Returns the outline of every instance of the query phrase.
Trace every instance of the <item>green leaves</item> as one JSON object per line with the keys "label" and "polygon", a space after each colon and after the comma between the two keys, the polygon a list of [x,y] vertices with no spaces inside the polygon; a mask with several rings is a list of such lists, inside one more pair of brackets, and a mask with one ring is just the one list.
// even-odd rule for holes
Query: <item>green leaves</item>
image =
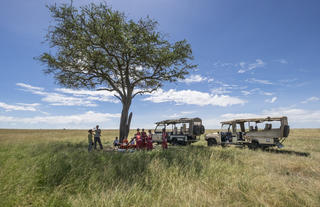
{"label": "green leaves", "polygon": [[151,92],[162,86],[162,83],[167,81],[172,82],[183,78],[194,66],[189,61],[193,59],[191,47],[186,40],[179,41],[172,44],[164,38],[165,35],[157,31],[157,27],[158,23],[148,17],[137,21],[132,20],[128,20],[124,14],[111,8],[104,3],[97,4],[91,4],[78,8],[65,4],[48,6],[55,24],[50,26],[46,39],[55,52],[54,54],[44,53],[37,59],[47,66],[46,73],[53,74],[58,83],[66,87],[87,88],[105,87],[108,91],[116,91],[120,98],[131,98],[135,96],[134,90],[139,94]]}

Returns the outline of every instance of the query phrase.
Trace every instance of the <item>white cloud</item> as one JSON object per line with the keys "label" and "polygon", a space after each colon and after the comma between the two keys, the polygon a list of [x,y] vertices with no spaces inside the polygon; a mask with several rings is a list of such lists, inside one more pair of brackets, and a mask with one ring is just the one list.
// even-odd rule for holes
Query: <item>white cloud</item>
{"label": "white cloud", "polygon": [[54,90],[56,90],[56,91],[67,94],[70,94],[74,96],[88,98],[86,99],[91,100],[105,102],[109,102],[118,103],[119,101],[114,97],[115,93],[104,90],[96,91],[85,90],[81,89],[82,90],[76,90],[65,88],[59,88]]}
{"label": "white cloud", "polygon": [[207,80],[208,82],[209,83],[214,81],[214,78],[210,78]]}
{"label": "white cloud", "polygon": [[246,96],[253,94],[249,91],[243,90],[242,90],[241,93]]}
{"label": "white cloud", "polygon": [[320,123],[320,118],[319,120],[320,114],[320,110],[310,110],[295,108],[275,108],[277,109],[265,110],[264,109],[263,114],[267,114],[271,116],[288,116],[288,117],[291,121],[292,122],[300,123],[313,122]]}
{"label": "white cloud", "polygon": [[43,91],[44,89],[45,88],[30,86],[32,85],[21,83],[17,83],[16,85],[21,87],[25,89],[25,90],[34,91]]}
{"label": "white cloud", "polygon": [[217,61],[213,63],[213,66],[216,68],[218,68],[221,67],[219,68],[234,67],[238,65],[233,63],[227,62],[225,62]]}
{"label": "white cloud", "polygon": [[271,92],[266,92],[262,90],[259,88],[254,88],[250,90],[242,90],[241,93],[246,96],[251,95],[257,94],[267,96],[271,96],[275,94]]}
{"label": "white cloud", "polygon": [[211,93],[214,94],[218,94],[219,95],[229,93],[231,93],[231,91],[228,91],[226,87],[221,87],[217,88],[211,89]]}
{"label": "white cloud", "polygon": [[272,99],[266,99],[265,102],[272,103],[274,103],[277,99],[277,97],[273,97]]}
{"label": "white cloud", "polygon": [[92,102],[92,101],[77,97],[66,96],[62,94],[54,93],[47,93],[45,97],[41,99],[42,101],[51,103],[50,104],[50,105],[57,106],[82,106],[93,107],[98,105]]}
{"label": "white cloud", "polygon": [[[179,80],[179,82],[183,82],[187,84],[194,83],[202,82],[207,80],[207,78],[197,74],[198,75],[191,75],[188,77],[182,80]],[[213,81],[213,79],[211,80],[210,78],[210,81]]]}
{"label": "white cloud", "polygon": [[312,97],[311,97],[301,102],[301,103],[306,104],[310,102],[315,102],[320,100],[320,98],[314,96]]}
{"label": "white cloud", "polygon": [[265,117],[263,116],[265,115],[261,115],[250,113],[240,113],[236,114],[232,113],[225,113],[227,114],[222,114],[220,117],[224,120],[240,119],[251,118]]}
{"label": "white cloud", "polygon": [[262,94],[268,96],[272,96],[274,94],[270,92],[262,92]]}
{"label": "white cloud", "polygon": [[255,69],[258,68],[264,67],[266,64],[265,62],[260,59],[255,59],[257,60],[253,63],[240,62],[239,64],[240,66],[240,70],[239,68],[238,73],[244,73]]}
{"label": "white cloud", "polygon": [[[43,96],[42,101],[50,103],[50,105],[61,106],[80,106],[93,107],[98,105],[94,102],[96,101],[117,103],[118,101],[112,96],[115,94],[105,91],[97,91],[81,90],[77,90],[62,88],[55,89],[55,91],[57,91],[61,93],[51,92],[47,92],[43,89],[45,88],[30,86],[32,85],[21,83],[17,83],[16,85],[21,87],[23,89],[22,90],[38,95]],[[64,95],[67,94],[69,95]]]}
{"label": "white cloud", "polygon": [[248,79],[245,81],[252,83],[257,83],[269,85],[272,85],[273,83],[267,80],[264,80],[253,78],[249,79]]}
{"label": "white cloud", "polygon": [[179,112],[167,115],[163,115],[163,117],[174,118],[181,118],[191,114],[193,114],[196,112],[192,111],[182,111],[180,112]]}
{"label": "white cloud", "polygon": [[0,108],[6,109],[4,110],[6,111],[37,111],[37,106],[41,105],[38,103],[29,104],[21,103],[16,104],[18,105],[13,105],[7,104],[3,102],[0,102]]}
{"label": "white cloud", "polygon": [[142,66],[138,66],[137,65],[136,70],[141,71],[143,70],[143,67]]}
{"label": "white cloud", "polygon": [[282,64],[288,64],[288,61],[284,59],[279,59],[277,60],[274,61],[281,63]]}
{"label": "white cloud", "polygon": [[318,127],[320,123],[320,110],[310,110],[295,108],[285,107],[281,107],[283,108],[276,108],[268,110],[263,110],[260,114],[248,113],[229,113],[221,115],[221,121],[225,120],[238,119],[247,118],[268,117],[272,117],[287,116],[289,121],[289,125],[293,124],[293,127]]}
{"label": "white cloud", "polygon": [[169,91],[165,91],[161,89],[159,89],[159,90],[151,94],[150,93],[148,97],[143,100],[150,101],[156,103],[169,102],[173,102],[177,104],[190,104],[202,106],[210,105],[215,106],[224,106],[222,107],[229,106],[239,104],[243,104],[247,102],[243,100],[236,97],[232,97],[227,95],[220,95],[203,92],[192,90],[182,90],[178,91],[174,89],[170,89]]}
{"label": "white cloud", "polygon": [[121,114],[117,113],[116,114],[104,113],[99,113],[91,111],[89,111],[83,114],[70,115],[50,116],[39,116],[23,118],[19,117],[7,116],[0,116],[0,123],[7,123],[22,124],[30,126],[31,125],[35,126],[39,125],[43,125],[48,126],[52,128],[67,128],[65,127],[71,128],[75,128],[79,127],[79,126],[88,128],[98,123],[103,123],[109,121],[114,118],[119,118]]}

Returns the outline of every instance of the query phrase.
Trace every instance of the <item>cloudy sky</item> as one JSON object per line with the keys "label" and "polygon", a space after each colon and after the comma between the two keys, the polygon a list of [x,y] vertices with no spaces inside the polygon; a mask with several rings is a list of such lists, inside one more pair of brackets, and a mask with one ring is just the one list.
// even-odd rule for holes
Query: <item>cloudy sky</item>
{"label": "cloudy sky", "polygon": [[[207,128],[218,128],[220,121],[235,118],[276,116],[287,115],[291,127],[320,127],[320,40],[319,13],[320,1],[277,0],[201,0],[197,1],[185,0],[111,0],[105,0],[115,9],[125,12],[130,19],[137,19],[148,15],[159,22],[159,30],[167,34],[170,41],[186,40],[193,46],[194,63],[199,65],[185,80],[172,84],[165,84],[165,87],[152,94],[136,97],[131,108],[134,114],[132,126],[150,128],[157,121],[170,118],[187,117],[201,117]],[[0,91],[0,128],[90,128],[99,123],[102,128],[118,128],[121,105],[110,92],[67,89],[57,85],[52,77],[43,73],[44,66],[32,59],[49,50],[48,44],[43,42],[48,26],[52,20],[45,5],[54,1],[32,0],[12,0],[1,2],[0,11]],[[78,6],[91,1],[74,0],[74,4]],[[57,4],[70,1],[56,0]]]}

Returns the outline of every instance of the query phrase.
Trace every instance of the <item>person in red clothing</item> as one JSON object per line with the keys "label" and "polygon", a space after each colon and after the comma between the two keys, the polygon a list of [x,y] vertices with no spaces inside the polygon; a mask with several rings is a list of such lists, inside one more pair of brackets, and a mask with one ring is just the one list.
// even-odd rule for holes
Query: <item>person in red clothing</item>
{"label": "person in red clothing", "polygon": [[162,147],[163,149],[167,149],[168,148],[167,143],[167,134],[165,128],[163,128],[162,133]]}
{"label": "person in red clothing", "polygon": [[135,141],[135,137],[131,139],[128,146],[130,146],[127,148],[133,149],[137,148],[136,147]]}
{"label": "person in red clothing", "polygon": [[120,142],[120,149],[127,149],[128,147],[128,141],[126,137],[122,142],[121,144]]}
{"label": "person in red clothing", "polygon": [[136,147],[137,149],[141,149],[142,145],[142,139],[139,127],[137,130],[137,133],[135,134],[136,142]]}
{"label": "person in red clothing", "polygon": [[151,130],[147,131],[149,132],[147,139],[147,150],[152,150],[153,149],[152,136]]}
{"label": "person in red clothing", "polygon": [[147,135],[145,131],[144,130],[143,128],[141,133],[142,143],[142,148],[145,149],[146,147]]}

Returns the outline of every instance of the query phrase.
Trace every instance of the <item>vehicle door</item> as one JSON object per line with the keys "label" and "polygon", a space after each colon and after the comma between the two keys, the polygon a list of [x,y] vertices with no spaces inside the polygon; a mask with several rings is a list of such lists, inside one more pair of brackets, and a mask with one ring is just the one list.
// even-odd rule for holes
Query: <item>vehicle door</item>
{"label": "vehicle door", "polygon": [[161,124],[157,125],[154,131],[154,134],[152,136],[152,140],[155,142],[161,143],[162,141],[162,129],[166,127],[164,124]]}

